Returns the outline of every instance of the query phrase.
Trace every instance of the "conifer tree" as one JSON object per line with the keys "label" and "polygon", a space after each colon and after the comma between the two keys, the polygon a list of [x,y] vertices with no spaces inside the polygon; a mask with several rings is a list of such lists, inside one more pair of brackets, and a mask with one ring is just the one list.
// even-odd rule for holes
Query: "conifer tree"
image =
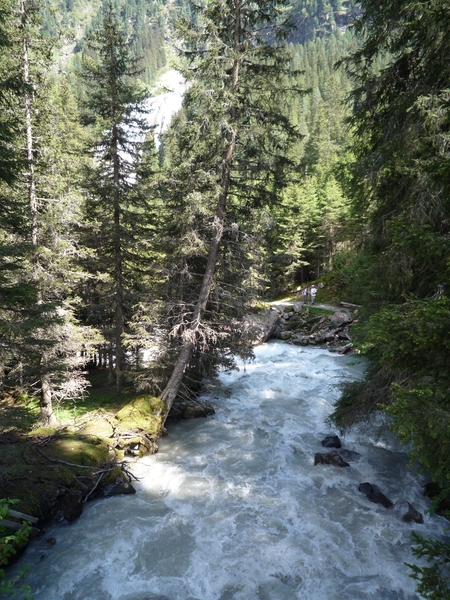
{"label": "conifer tree", "polygon": [[[11,40],[8,64],[10,74],[14,74],[20,82],[17,94],[9,98],[8,108],[15,117],[14,144],[21,157],[13,181],[9,181],[8,196],[10,212],[14,217],[2,233],[10,244],[23,249],[20,262],[12,260],[15,255],[9,254],[8,264],[15,266],[14,277],[9,279],[9,293],[14,285],[18,290],[27,290],[5,314],[4,328],[9,384],[19,383],[26,391],[40,394],[40,419],[46,425],[56,425],[56,418],[53,409],[53,395],[59,399],[80,397],[86,384],[79,370],[85,360],[80,358],[80,351],[90,336],[74,322],[67,286],[73,272],[73,262],[66,257],[73,257],[76,243],[72,229],[76,200],[70,190],[73,179],[68,171],[53,152],[61,135],[57,115],[61,116],[61,112],[50,110],[52,99],[48,82],[52,45],[41,33],[41,3],[28,0],[14,6],[9,16]],[[75,135],[73,130],[64,147],[65,163]],[[9,328],[8,319],[14,325]]]}
{"label": "conifer tree", "polygon": [[[411,455],[442,487],[442,497],[447,497],[450,489],[449,384],[449,297],[450,211],[449,96],[450,6],[446,1],[418,2],[383,0],[363,0],[361,14],[355,26],[362,42],[361,48],[345,62],[356,84],[353,97],[354,150],[357,158],[352,175],[353,210],[363,235],[360,240],[362,248],[350,272],[359,287],[359,300],[367,304],[372,315],[364,327],[363,345],[371,360],[365,380],[347,387],[331,418],[342,428],[384,407],[392,417],[392,425],[401,441],[409,445]],[[449,598],[448,571],[449,546],[417,538],[417,556],[428,556],[431,565],[424,568],[413,567],[414,576],[419,580],[419,591],[426,598]],[[386,61],[380,70],[380,57]]]}
{"label": "conifer tree", "polygon": [[[285,183],[286,149],[296,134],[280,108],[280,99],[289,68],[289,58],[283,46],[289,25],[281,19],[287,1],[259,1],[250,3],[240,0],[214,0],[203,6],[193,4],[197,20],[197,27],[187,20],[179,22],[178,31],[184,42],[184,56],[188,64],[185,73],[191,82],[185,105],[187,120],[179,136],[178,155],[184,160],[174,172],[180,182],[174,191],[181,205],[187,201],[201,219],[189,237],[197,248],[197,259],[190,264],[201,269],[202,277],[192,276],[198,287],[188,304],[182,304],[180,319],[176,321],[172,332],[180,342],[178,358],[162,397],[170,408],[177,394],[185,372],[194,354],[209,352],[226,333],[219,325],[220,300],[213,310],[212,292],[220,286],[216,277],[218,267],[232,245],[230,239],[223,243],[233,230],[238,233],[245,213],[249,219],[252,207],[272,202]],[[199,236],[201,221],[209,232],[209,242]],[[190,267],[186,264],[185,275],[189,278]],[[239,234],[234,244],[239,245]]]}
{"label": "conifer tree", "polygon": [[87,266],[92,276],[84,291],[85,297],[90,306],[86,311],[85,318],[100,327],[108,341],[110,366],[114,361],[117,387],[120,388],[126,364],[124,337],[132,306],[130,278],[136,278],[130,265],[136,258],[136,243],[147,222],[145,198],[135,193],[135,174],[144,131],[146,127],[142,118],[142,102],[148,92],[132,80],[140,73],[136,59],[131,58],[129,45],[109,3],[100,29],[91,35],[88,45],[91,55],[85,55],[81,76],[86,85],[87,98],[84,105],[84,122],[92,126],[92,141],[90,145],[92,164],[86,174],[86,187],[88,194],[85,211],[89,227],[84,241],[91,250],[91,257]]}

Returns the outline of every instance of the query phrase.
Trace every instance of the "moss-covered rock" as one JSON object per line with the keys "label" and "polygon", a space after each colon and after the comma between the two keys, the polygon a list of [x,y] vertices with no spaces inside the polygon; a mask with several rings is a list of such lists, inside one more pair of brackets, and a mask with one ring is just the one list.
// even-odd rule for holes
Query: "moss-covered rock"
{"label": "moss-covered rock", "polygon": [[15,509],[38,519],[36,527],[40,528],[50,521],[73,521],[80,515],[85,502],[94,498],[134,492],[129,473],[123,460],[125,454],[140,456],[158,451],[157,441],[164,431],[165,404],[159,399],[147,394],[134,395],[131,389],[119,397],[109,389],[106,408],[98,408],[98,393],[91,412],[87,412],[58,429],[34,428],[32,416],[37,419],[38,409],[31,415],[30,408],[10,398],[0,399],[0,498],[18,499]]}
{"label": "moss-covered rock", "polygon": [[143,431],[150,435],[160,436],[163,426],[163,421],[165,414],[165,403],[160,399],[150,395],[141,395],[134,399],[117,412],[115,416],[115,422],[117,427],[120,432],[127,431]]}

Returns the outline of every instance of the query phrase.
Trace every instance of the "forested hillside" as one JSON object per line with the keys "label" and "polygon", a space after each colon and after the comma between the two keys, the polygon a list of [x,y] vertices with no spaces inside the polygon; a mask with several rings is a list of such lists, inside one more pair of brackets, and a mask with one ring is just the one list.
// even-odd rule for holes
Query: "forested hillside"
{"label": "forested hillside", "polygon": [[[0,392],[15,402],[38,402],[40,423],[56,427],[55,406],[72,406],[88,393],[87,367],[105,370],[118,398],[126,385],[162,396],[170,407],[177,395],[189,395],[222,366],[232,366],[234,355],[252,352],[237,323],[266,299],[291,292],[304,283],[320,279],[331,301],[345,300],[361,305],[355,343],[370,360],[366,380],[347,386],[330,419],[342,430],[385,410],[392,426],[446,496],[450,490],[449,318],[449,90],[450,8],[444,0],[425,3],[361,0],[208,1],[202,7],[185,0],[94,0],[0,0]],[[189,82],[182,111],[176,115],[158,150],[141,110],[160,74],[175,66]]]}

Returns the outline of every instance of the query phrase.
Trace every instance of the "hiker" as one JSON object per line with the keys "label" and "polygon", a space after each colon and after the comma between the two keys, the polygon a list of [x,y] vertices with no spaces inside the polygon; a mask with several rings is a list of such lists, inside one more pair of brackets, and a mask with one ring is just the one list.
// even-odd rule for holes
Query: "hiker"
{"label": "hiker", "polygon": [[310,290],[311,300],[311,304],[314,304],[315,302],[315,298],[317,293],[317,289],[313,283],[313,285]]}
{"label": "hiker", "polygon": [[308,288],[306,285],[302,292],[303,296],[303,300],[306,305],[308,298]]}

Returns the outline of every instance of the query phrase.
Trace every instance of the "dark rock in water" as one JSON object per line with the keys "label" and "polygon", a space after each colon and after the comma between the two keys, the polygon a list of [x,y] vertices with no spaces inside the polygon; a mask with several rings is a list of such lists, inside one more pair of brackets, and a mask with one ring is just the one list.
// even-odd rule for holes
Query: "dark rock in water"
{"label": "dark rock in water", "polygon": [[104,497],[109,497],[124,494],[134,494],[137,492],[130,483],[126,479],[125,475],[116,477],[114,482],[107,485],[102,488],[102,492]]}
{"label": "dark rock in water", "polygon": [[321,464],[325,464],[334,466],[339,467],[349,467],[350,465],[340,457],[339,452],[335,450],[331,452],[326,454],[316,453],[314,459],[314,465]]}
{"label": "dark rock in water", "polygon": [[204,418],[211,415],[215,414],[215,410],[210,404],[206,403],[190,403],[185,406],[181,414],[181,419],[187,419]]}
{"label": "dark rock in water", "polygon": [[340,448],[338,452],[341,458],[346,461],[356,461],[360,459],[362,455],[357,452],[342,448]]}
{"label": "dark rock in water", "polygon": [[215,411],[212,405],[206,402],[198,402],[194,400],[190,400],[186,401],[176,401],[173,406],[169,414],[169,418],[180,419],[188,419],[203,418],[215,414]]}
{"label": "dark rock in water", "polygon": [[422,514],[415,509],[407,500],[397,501],[391,510],[403,521],[406,522],[415,522],[420,524],[423,523],[423,518]]}
{"label": "dark rock in water", "polygon": [[338,436],[336,435],[328,435],[321,441],[321,445],[324,447],[329,448],[341,448],[341,442]]}
{"label": "dark rock in water", "polygon": [[360,483],[357,489],[361,492],[366,495],[367,499],[372,502],[381,505],[386,508],[391,508],[394,504],[385,496],[384,496],[376,485],[373,485],[368,482]]}
{"label": "dark rock in water", "polygon": [[63,498],[59,504],[59,509],[55,517],[59,521],[65,521],[69,523],[74,521],[79,518],[82,513],[83,509],[83,500],[81,492],[76,492],[74,491],[69,494],[65,494]]}

